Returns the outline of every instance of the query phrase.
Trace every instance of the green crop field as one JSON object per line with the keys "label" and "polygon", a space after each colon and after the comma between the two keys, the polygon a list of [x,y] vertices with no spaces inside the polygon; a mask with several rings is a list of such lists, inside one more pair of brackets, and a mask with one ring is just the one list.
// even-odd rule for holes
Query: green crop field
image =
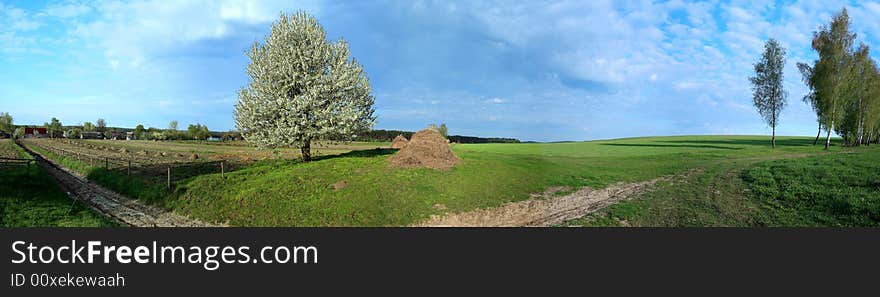
{"label": "green crop field", "polygon": [[[366,226],[409,225],[425,219],[430,215],[499,206],[507,202],[523,200],[552,186],[568,186],[572,189],[587,186],[601,188],[616,182],[634,182],[686,171],[693,168],[705,168],[705,173],[695,174],[697,179],[714,174],[727,174],[732,171],[739,180],[739,172],[752,164],[766,160],[832,155],[850,152],[876,154],[874,148],[843,148],[836,146],[826,153],[821,146],[811,146],[813,139],[804,137],[780,137],[777,149],[770,149],[766,136],[674,136],[583,142],[527,144],[460,144],[452,147],[463,161],[457,166],[447,171],[424,169],[392,169],[387,166],[387,160],[394,150],[369,150],[323,158],[310,163],[287,161],[264,162],[229,174],[225,181],[218,175],[197,176],[182,183],[177,191],[159,202],[166,207],[205,220],[240,226]],[[756,225],[759,221],[696,217],[691,221],[653,221],[646,225]],[[682,212],[664,216],[687,216],[689,209]],[[736,179],[725,180],[727,185],[738,186]],[[708,199],[705,195],[694,193],[696,200]],[[738,203],[733,199],[723,203]]]}
{"label": "green crop field", "polygon": [[[92,211],[80,203],[71,199],[66,194],[44,170],[33,164],[29,166],[0,166],[0,200],[0,226],[7,227],[40,227],[59,226],[82,227],[115,226],[114,222]],[[9,140],[0,140],[0,151],[5,157],[30,158],[23,151]]]}

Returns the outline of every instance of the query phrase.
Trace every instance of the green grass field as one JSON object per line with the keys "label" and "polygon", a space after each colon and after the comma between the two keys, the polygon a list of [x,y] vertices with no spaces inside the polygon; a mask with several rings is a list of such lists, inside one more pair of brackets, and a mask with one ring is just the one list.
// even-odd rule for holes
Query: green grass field
{"label": "green grass field", "polygon": [[[172,193],[150,185],[130,184],[130,179],[99,168],[90,168],[74,160],[62,159],[62,164],[85,172],[90,179],[130,196],[203,220],[235,226],[397,226],[414,224],[436,214],[500,206],[504,203],[523,200],[550,187],[567,185],[571,191],[585,186],[601,188],[617,182],[636,182],[699,168],[696,174],[659,186],[656,190],[563,225],[584,226],[815,226],[876,225],[876,183],[871,184],[870,175],[858,173],[878,169],[870,166],[831,166],[840,162],[866,164],[875,163],[879,151],[873,147],[845,148],[835,145],[827,152],[806,137],[778,137],[776,149],[771,149],[767,136],[674,136],[619,139],[585,142],[503,144],[456,144],[453,149],[463,162],[447,171],[388,168],[387,159],[397,151],[389,149],[372,149],[320,157],[309,163],[287,160],[264,160],[227,174],[224,180],[217,174],[204,174],[178,181]],[[842,180],[825,183],[813,183],[847,170],[868,180]],[[794,169],[788,171],[774,164],[786,164]],[[800,189],[792,199],[790,189]],[[862,187],[855,191],[854,185],[875,185]],[[824,191],[837,194],[815,195]]]}
{"label": "green grass field", "polygon": [[[94,212],[78,202],[71,199],[67,195],[43,169],[34,164],[29,166],[0,166],[0,221],[0,226],[7,227],[48,227],[55,226],[78,227],[93,227],[116,226],[117,224],[101,215]],[[18,158],[30,158],[21,149],[8,140],[0,140],[0,150],[18,150]]]}
{"label": "green grass field", "polygon": [[[423,169],[392,169],[387,167],[387,159],[394,150],[372,150],[325,158],[306,164],[288,161],[266,162],[229,174],[224,181],[217,175],[200,176],[183,182],[176,192],[161,202],[164,206],[197,218],[240,226],[376,226],[412,224],[444,211],[465,211],[477,208],[495,207],[507,202],[523,200],[551,186],[604,187],[612,183],[641,181],[694,168],[727,172],[724,168],[736,168],[764,160],[804,157],[811,155],[836,155],[842,152],[862,150],[834,147],[827,153],[819,146],[813,146],[810,138],[780,137],[777,149],[770,149],[767,136],[675,136],[584,142],[535,144],[460,144],[453,147],[463,161],[453,169],[446,171]],[[719,218],[715,216],[702,217],[699,213],[694,218],[684,218],[677,221],[652,221],[656,225],[754,225],[755,221]],[[343,181],[347,186],[337,190],[332,185]],[[435,210],[435,204],[442,204],[447,210]],[[717,198],[729,204],[738,204],[733,200]],[[707,198],[698,194],[694,199],[701,201]],[[676,213],[686,217],[689,212]],[[726,184],[735,187],[735,181]]]}
{"label": "green grass field", "polygon": [[654,191],[642,194],[634,199],[619,203],[588,216],[563,224],[570,226],[813,226],[880,226],[880,147],[840,148],[836,152],[813,155],[796,154],[791,156],[748,158],[734,157],[701,165],[704,171],[682,180],[666,183]]}

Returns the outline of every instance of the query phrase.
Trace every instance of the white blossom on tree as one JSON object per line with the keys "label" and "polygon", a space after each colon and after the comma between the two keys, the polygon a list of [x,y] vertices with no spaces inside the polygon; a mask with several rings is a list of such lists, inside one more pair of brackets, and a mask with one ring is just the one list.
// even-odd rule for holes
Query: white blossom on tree
{"label": "white blossom on tree", "polygon": [[301,148],[304,162],[310,160],[311,143],[316,140],[330,140],[349,141],[356,133],[371,129],[375,122],[373,105],[374,101],[368,79],[362,65],[351,59],[348,45],[343,39],[334,43],[327,40],[325,31],[315,18],[303,12],[290,15],[282,14],[262,43],[255,42],[247,55],[251,61],[246,70],[250,78],[248,85],[240,90],[238,102],[235,107],[234,114],[237,128],[245,139],[263,150],[287,146]]}

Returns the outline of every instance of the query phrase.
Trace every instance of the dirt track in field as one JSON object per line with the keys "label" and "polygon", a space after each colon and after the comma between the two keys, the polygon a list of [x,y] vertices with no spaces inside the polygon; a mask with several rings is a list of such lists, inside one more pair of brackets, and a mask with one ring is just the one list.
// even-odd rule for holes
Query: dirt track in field
{"label": "dirt track in field", "polygon": [[39,154],[24,147],[26,151],[34,156],[40,166],[59,183],[62,188],[74,199],[81,201],[95,210],[124,224],[136,227],[208,227],[213,225],[196,220],[152,206],[147,205],[139,201],[126,197],[102,187],[81,177],[74,173],[49,161]]}
{"label": "dirt track in field", "polygon": [[[651,180],[633,183],[618,183],[598,190],[587,187],[581,189],[574,193],[558,197],[549,198],[533,197],[525,201],[513,202],[495,208],[481,209],[460,213],[448,214],[440,216],[435,215],[426,221],[416,225],[418,227],[537,227],[557,225],[566,221],[582,217],[586,215],[618,202],[650,190],[657,182],[677,180],[699,170],[692,170],[679,175],[665,176]],[[552,189],[543,195],[549,196],[556,191]]]}

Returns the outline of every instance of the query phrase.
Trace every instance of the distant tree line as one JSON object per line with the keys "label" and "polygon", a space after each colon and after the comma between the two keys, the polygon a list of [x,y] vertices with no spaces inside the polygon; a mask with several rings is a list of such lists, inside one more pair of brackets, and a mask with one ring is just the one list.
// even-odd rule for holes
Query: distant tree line
{"label": "distant tree line", "polygon": [[490,138],[467,136],[456,135],[452,135],[447,137],[451,142],[462,143],[520,143],[520,140],[513,138],[500,138],[488,137]]}
{"label": "distant tree line", "polygon": [[[402,135],[407,138],[410,139],[415,132],[398,130],[388,130],[380,129],[378,130],[374,130],[358,133],[356,139],[359,141],[382,142],[390,142],[398,135]],[[492,138],[455,135],[447,136],[450,142],[463,143],[519,143],[520,140],[512,138]],[[440,126],[445,128],[445,124]]]}
{"label": "distant tree line", "polygon": [[[178,121],[171,121],[167,129],[161,129],[152,127],[147,128],[139,124],[135,129],[125,128],[117,128],[107,127],[105,119],[98,119],[95,123],[85,122],[80,125],[64,126],[59,119],[53,117],[49,122],[45,122],[42,126],[47,132],[47,136],[51,138],[88,139],[125,139],[129,138],[128,131],[133,140],[207,140],[212,137],[222,141],[243,140],[241,133],[236,131],[220,132],[211,132],[207,126],[198,123],[189,125],[186,131],[177,130]],[[0,138],[11,137],[24,138],[24,126],[14,126],[12,116],[3,111],[0,115]]]}

